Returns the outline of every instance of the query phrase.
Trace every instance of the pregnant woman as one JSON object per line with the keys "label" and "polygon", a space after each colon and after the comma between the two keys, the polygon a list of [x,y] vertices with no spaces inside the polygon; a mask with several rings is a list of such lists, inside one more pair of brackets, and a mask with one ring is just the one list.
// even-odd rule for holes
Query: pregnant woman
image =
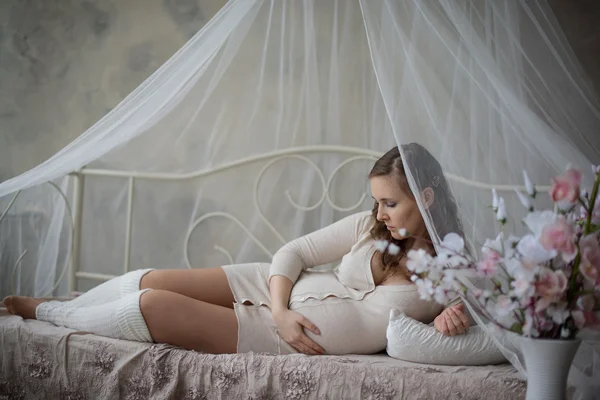
{"label": "pregnant woman", "polygon": [[[399,150],[396,146],[376,161],[369,175],[371,190],[375,202],[372,210],[355,214],[284,245],[274,256],[271,263],[252,263],[188,270],[136,270],[106,282],[70,301],[45,301],[31,297],[9,296],[3,302],[11,314],[53,323],[60,326],[120,339],[164,343],[209,353],[262,352],[277,354],[367,354],[380,352],[386,348],[386,331],[390,309],[397,309],[424,323],[433,322],[439,332],[450,335],[463,333],[469,325],[462,305],[446,308],[434,302],[421,300],[406,267],[407,251],[419,249],[435,254],[424,220],[409,186]],[[409,165],[418,166],[412,173],[423,188],[420,200],[436,225],[444,227],[440,237],[449,232],[462,233],[457,208],[438,162],[425,148],[417,144],[403,145],[403,153]],[[376,246],[376,240],[386,240],[396,246],[393,252],[381,252]],[[339,266],[332,271],[311,271],[310,268],[341,260]]]}

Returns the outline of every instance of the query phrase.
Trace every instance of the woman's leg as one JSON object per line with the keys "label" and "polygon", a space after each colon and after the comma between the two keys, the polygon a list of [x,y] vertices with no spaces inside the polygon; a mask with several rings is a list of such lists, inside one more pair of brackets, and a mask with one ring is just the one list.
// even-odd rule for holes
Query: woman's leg
{"label": "woman's leg", "polygon": [[114,278],[95,287],[70,301],[71,306],[83,307],[102,304],[120,298],[125,295],[140,290],[149,288],[159,290],[165,290],[175,292],[194,299],[229,308],[233,308],[234,298],[224,271],[220,268],[163,270],[146,269],[135,270]]}
{"label": "woman's leg", "polygon": [[157,290],[163,290],[177,293],[202,302],[229,308],[233,308],[233,304],[235,300],[226,275],[222,268],[216,268],[187,269],[167,270],[154,270],[142,276],[139,290],[149,288]]}
{"label": "woman's leg", "polygon": [[143,277],[154,269],[140,269],[129,272],[105,282],[95,287],[75,298],[69,301],[72,306],[83,307],[102,304],[108,302],[118,299],[130,293],[136,292],[140,290],[140,282]]}
{"label": "woman's leg", "polygon": [[[64,303],[72,307],[86,307],[104,304],[118,299],[130,293],[136,292],[140,290],[140,283],[143,276],[154,269],[140,269],[129,272],[106,281],[75,298]],[[9,304],[11,304],[11,297],[26,297],[24,296],[9,296],[4,299],[4,303],[9,312],[13,313]],[[35,300],[39,303],[47,301],[46,299],[42,299],[36,298]]]}
{"label": "woman's leg", "polygon": [[114,338],[147,342],[166,343],[188,349],[210,353],[219,354],[236,352],[238,327],[236,315],[232,309],[196,300],[186,296],[172,292],[160,290],[142,290],[104,304],[85,307],[69,307],[63,302],[42,302],[34,298],[19,296],[11,296],[6,299],[7,305],[14,314],[27,318],[35,318],[69,328]]}
{"label": "woman's leg", "polygon": [[155,342],[167,343],[187,349],[216,354],[236,353],[238,337],[238,325],[234,309],[204,302],[171,291],[157,290],[150,290],[142,295],[140,303],[142,313],[149,329],[151,335]]}

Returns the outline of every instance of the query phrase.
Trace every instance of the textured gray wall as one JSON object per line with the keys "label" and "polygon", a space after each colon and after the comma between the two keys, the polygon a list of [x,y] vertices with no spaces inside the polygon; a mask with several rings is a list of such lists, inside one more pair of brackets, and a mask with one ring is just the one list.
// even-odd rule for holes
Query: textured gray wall
{"label": "textured gray wall", "polygon": [[[0,0],[0,182],[37,165],[74,139],[113,107],[157,68],[209,19],[217,12],[226,0]],[[550,0],[558,19],[596,87],[600,89],[600,0]]]}
{"label": "textured gray wall", "polygon": [[43,161],[74,139],[112,108],[174,53],[221,8],[226,0],[0,0],[0,182],[33,167]]}

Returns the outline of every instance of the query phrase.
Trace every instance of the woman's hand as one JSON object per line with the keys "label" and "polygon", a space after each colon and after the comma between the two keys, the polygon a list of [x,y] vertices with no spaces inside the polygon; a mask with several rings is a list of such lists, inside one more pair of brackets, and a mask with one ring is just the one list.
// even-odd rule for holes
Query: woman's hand
{"label": "woman's hand", "polygon": [[302,315],[288,309],[284,310],[274,311],[272,314],[274,321],[279,330],[279,334],[283,340],[290,344],[293,348],[302,353],[312,355],[321,355],[325,354],[325,350],[305,334],[304,329],[305,328],[320,336],[320,332],[315,325]]}
{"label": "woman's hand", "polygon": [[453,336],[465,333],[469,326],[469,321],[464,311],[465,304],[461,303],[445,309],[439,316],[435,318],[434,323],[435,328],[444,335]]}

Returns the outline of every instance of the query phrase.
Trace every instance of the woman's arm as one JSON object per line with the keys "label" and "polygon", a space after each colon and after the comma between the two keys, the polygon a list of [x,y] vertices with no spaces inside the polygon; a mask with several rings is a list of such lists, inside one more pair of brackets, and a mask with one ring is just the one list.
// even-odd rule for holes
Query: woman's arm
{"label": "woman's arm", "polygon": [[465,333],[469,327],[469,320],[465,313],[465,306],[463,303],[459,303],[445,308],[440,315],[437,316],[434,321],[434,327],[441,333],[448,336],[453,336]]}
{"label": "woman's arm", "polygon": [[270,281],[269,284],[271,299],[271,309],[272,313],[283,311],[288,309],[288,305],[292,288],[294,284],[293,282],[284,276],[273,276]]}
{"label": "woman's arm", "polygon": [[361,212],[342,219],[326,227],[292,241],[282,247],[273,257],[270,269],[269,281],[274,276],[279,275],[287,277],[294,284],[303,270],[339,260],[350,251],[352,247],[369,226],[371,222],[370,212]]}
{"label": "woman's arm", "polygon": [[325,350],[305,334],[304,329],[305,327],[320,336],[320,332],[316,326],[302,315],[288,309],[288,304],[292,287],[295,284],[285,276],[273,276],[270,281],[271,305],[271,310],[274,321],[279,330],[279,336],[284,340],[301,353],[314,355],[321,354],[325,354]]}

